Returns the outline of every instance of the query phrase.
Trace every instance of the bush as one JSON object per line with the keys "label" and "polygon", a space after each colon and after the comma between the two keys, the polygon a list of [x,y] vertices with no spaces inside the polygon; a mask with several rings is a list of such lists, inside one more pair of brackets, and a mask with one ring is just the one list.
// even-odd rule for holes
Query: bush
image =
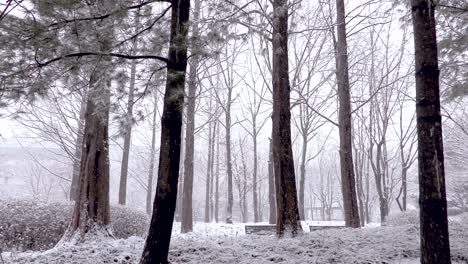
{"label": "bush", "polygon": [[389,226],[393,226],[414,225],[419,225],[419,210],[408,210],[405,212],[400,212],[387,216],[386,220],[384,225]]}
{"label": "bush", "polygon": [[[22,251],[29,250],[45,250],[53,247],[61,238],[69,224],[73,208],[72,204],[62,203],[45,203],[37,201],[27,200],[10,200],[8,201],[0,200],[0,248],[4,251],[9,251],[18,250]],[[119,206],[111,206],[111,224],[115,238],[127,238],[131,236],[144,236],[147,230],[149,222],[149,217],[144,213],[135,209]]]}

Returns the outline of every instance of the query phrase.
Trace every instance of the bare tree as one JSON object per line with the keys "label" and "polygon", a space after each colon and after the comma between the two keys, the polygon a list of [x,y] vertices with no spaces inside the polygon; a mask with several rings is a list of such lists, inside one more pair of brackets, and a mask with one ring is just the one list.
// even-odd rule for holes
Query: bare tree
{"label": "bare tree", "polygon": [[216,98],[221,109],[225,116],[225,121],[223,125],[225,129],[226,147],[226,163],[227,183],[228,187],[227,194],[227,208],[226,223],[232,223],[233,195],[233,177],[232,166],[231,135],[231,131],[233,124],[231,114],[232,105],[237,97],[233,92],[235,87],[237,84],[235,78],[237,74],[235,67],[235,63],[239,55],[244,44],[242,40],[234,39],[232,41],[227,43],[224,48],[224,53],[221,55],[225,56],[225,59],[220,59],[218,65],[226,93],[223,99],[218,89],[214,89]]}
{"label": "bare tree", "polygon": [[360,226],[359,214],[356,194],[356,190],[354,170],[352,154],[351,114],[350,89],[348,71],[348,60],[346,34],[345,9],[343,0],[336,0],[337,14],[337,35],[335,55],[336,59],[338,95],[339,101],[339,123],[340,145],[341,179],[345,220],[345,226],[356,228]]}

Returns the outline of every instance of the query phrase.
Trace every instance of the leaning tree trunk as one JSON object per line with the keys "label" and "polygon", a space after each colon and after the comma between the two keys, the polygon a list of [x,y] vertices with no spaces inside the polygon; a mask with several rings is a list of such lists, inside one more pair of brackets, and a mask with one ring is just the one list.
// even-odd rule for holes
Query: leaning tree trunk
{"label": "leaning tree trunk", "polygon": [[339,124],[340,146],[341,181],[345,222],[345,226],[357,228],[360,227],[359,214],[356,193],[355,179],[353,166],[352,149],[351,113],[350,90],[348,71],[348,66],[347,45],[346,36],[345,9],[343,0],[336,0],[337,10],[337,37],[336,56],[337,79],[339,103]]}
{"label": "leaning tree trunk", "polygon": [[282,237],[285,232],[295,236],[299,231],[299,214],[298,209],[295,176],[291,137],[290,86],[289,86],[288,53],[288,13],[287,0],[274,0],[273,6],[274,10],[273,25],[273,110],[272,118],[273,126],[274,171],[276,184],[277,224],[277,236]]}
{"label": "leaning tree trunk", "polygon": [[193,167],[194,157],[195,127],[195,108],[196,100],[197,78],[197,70],[199,62],[199,56],[197,55],[199,31],[198,23],[200,8],[200,0],[195,0],[195,5],[192,30],[192,54],[190,62],[190,66],[188,86],[187,106],[186,115],[186,136],[184,168],[184,177],[182,199],[182,205],[181,232],[185,233],[193,231],[193,213],[192,204],[193,182],[194,171]]}
{"label": "leaning tree trunk", "polygon": [[168,57],[167,66],[166,89],[164,99],[163,113],[161,121],[161,142],[159,162],[158,179],[152,217],[148,234],[143,251],[140,263],[145,264],[153,264],[168,263],[168,253],[176,205],[180,158],[182,118],[184,99],[184,94],[185,78],[187,63],[187,39],[189,24],[190,0],[174,0],[172,2],[170,43]]}
{"label": "leaning tree trunk", "polygon": [[451,263],[450,254],[445,181],[442,128],[440,108],[439,74],[436,35],[436,24],[434,16],[435,5],[432,1],[422,0],[411,0],[414,33],[416,86],[416,103],[418,146],[419,191],[421,242],[421,264],[440,264]]}

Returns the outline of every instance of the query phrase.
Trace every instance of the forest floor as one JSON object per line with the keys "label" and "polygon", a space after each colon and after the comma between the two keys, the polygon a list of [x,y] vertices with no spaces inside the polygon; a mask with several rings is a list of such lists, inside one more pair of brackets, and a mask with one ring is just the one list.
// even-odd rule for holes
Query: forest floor
{"label": "forest floor", "polygon": [[[345,264],[358,263],[365,263],[369,264],[380,263],[410,264],[419,263],[419,227],[415,224],[408,223],[397,226],[375,226],[358,229],[334,229],[304,233],[295,238],[288,238],[278,239],[272,235],[245,235],[244,224],[236,224],[232,225],[211,223],[213,224],[195,223],[194,232],[187,234],[179,234],[180,224],[175,222],[170,251],[170,263],[229,263],[244,264],[267,263],[341,263]],[[78,264],[111,263],[138,263],[144,243],[144,239],[140,237],[131,237],[127,239],[94,241],[76,245],[63,245],[44,252],[3,253],[4,263],[74,263]],[[468,263],[468,222],[453,220],[450,223],[450,238],[453,263]]]}

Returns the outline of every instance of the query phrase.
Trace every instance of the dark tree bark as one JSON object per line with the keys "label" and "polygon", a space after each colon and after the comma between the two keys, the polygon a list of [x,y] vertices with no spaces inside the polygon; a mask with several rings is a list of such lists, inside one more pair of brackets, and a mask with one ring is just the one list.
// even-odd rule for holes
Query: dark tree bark
{"label": "dark tree bark", "polygon": [[171,26],[170,41],[167,68],[166,86],[161,124],[161,142],[159,162],[158,179],[154,202],[152,219],[140,262],[143,264],[153,264],[168,263],[168,254],[172,228],[176,204],[179,172],[181,139],[182,117],[184,98],[185,77],[187,64],[187,38],[189,26],[190,0],[173,0],[171,10]]}
{"label": "dark tree bark", "polygon": [[272,224],[276,224],[276,208],[275,189],[274,168],[273,141],[270,139],[268,167],[268,184],[269,190],[268,188],[269,208],[269,223]]}
{"label": "dark tree bark", "polygon": [[421,264],[440,264],[451,263],[450,256],[445,179],[443,145],[440,104],[438,56],[436,37],[436,22],[434,16],[435,5],[432,1],[422,0],[411,0],[414,35],[415,55],[416,89],[416,103],[418,147],[419,189],[421,242]]}
{"label": "dark tree bark", "polygon": [[153,184],[154,172],[155,160],[155,156],[156,148],[155,150],[156,134],[156,128],[157,106],[157,98],[156,93],[155,91],[154,100],[154,107],[152,121],[152,138],[151,143],[150,160],[148,178],[147,188],[146,205],[146,210],[147,214],[151,214],[152,210],[152,192]]}
{"label": "dark tree bark", "polygon": [[[77,235],[81,241],[96,236],[100,237],[104,236],[113,237],[110,229],[109,178],[109,158],[108,127],[111,92],[111,80],[112,62],[110,56],[99,56],[96,60],[96,64],[91,73],[88,88],[84,130],[81,154],[81,158],[79,182],[79,195],[74,207],[72,218],[69,226],[61,241],[76,241]],[[101,52],[107,52],[112,48],[113,24],[106,21],[97,25],[89,36],[95,43],[96,49]],[[93,12],[109,10],[110,1],[102,1],[91,6]]]}
{"label": "dark tree bark", "polygon": [[290,91],[289,81],[288,50],[288,13],[287,0],[274,0],[273,5],[274,12],[273,21],[273,112],[272,116],[273,124],[273,141],[274,163],[274,169],[276,188],[277,220],[277,236],[282,237],[285,232],[293,236],[297,235],[300,230],[298,206],[295,177],[293,154],[292,150],[291,133]]}
{"label": "dark tree bark", "polygon": [[[63,239],[65,241],[72,239],[78,231],[81,239],[85,239],[89,235],[99,235],[112,236],[109,227],[110,220],[109,201],[109,165],[108,124],[110,104],[110,58],[100,58],[99,64],[91,75],[89,86],[85,118],[85,125],[82,148],[79,184],[79,195],[74,208],[71,223]],[[103,49],[108,50],[106,45]]]}
{"label": "dark tree bark", "polygon": [[85,121],[86,110],[87,100],[87,89],[84,89],[82,93],[79,116],[77,124],[77,135],[74,154],[73,166],[72,177],[72,181],[70,191],[70,200],[77,201],[79,197],[79,186],[81,158],[82,145],[83,141]]}
{"label": "dark tree bark", "polygon": [[190,61],[190,66],[188,86],[187,106],[186,115],[186,136],[184,168],[184,177],[182,199],[182,208],[181,231],[183,233],[191,232],[193,229],[193,212],[192,205],[193,183],[194,172],[193,171],[195,132],[195,110],[196,100],[197,78],[197,70],[199,62],[199,56],[197,55],[198,49],[197,45],[199,36],[198,22],[200,9],[200,0],[194,0],[195,5],[193,15],[193,19],[194,23],[192,27],[192,55]]}
{"label": "dark tree bark", "polygon": [[345,9],[343,0],[336,0],[337,10],[337,38],[336,53],[337,79],[339,103],[339,124],[340,146],[341,181],[345,222],[345,226],[357,228],[360,227],[359,214],[356,193],[354,170],[353,166],[352,149],[351,113],[350,90],[348,71],[348,61],[346,36]]}

